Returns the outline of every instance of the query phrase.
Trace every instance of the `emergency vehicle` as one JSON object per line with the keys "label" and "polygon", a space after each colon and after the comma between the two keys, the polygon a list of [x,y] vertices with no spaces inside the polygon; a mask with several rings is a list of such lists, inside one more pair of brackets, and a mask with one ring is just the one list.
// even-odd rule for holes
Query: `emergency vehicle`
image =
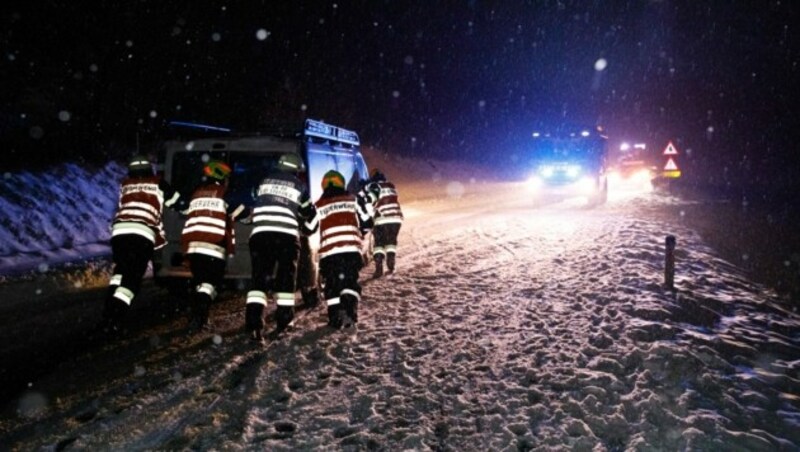
{"label": "emergency vehicle", "polygon": [[531,133],[533,140],[529,155],[530,167],[532,171],[527,182],[536,202],[547,200],[558,200],[575,197],[585,197],[590,205],[606,203],[608,191],[607,170],[607,157],[608,153],[607,138],[602,132],[601,128],[586,128],[562,127],[556,130]]}
{"label": "emergency vehicle", "polygon": [[[335,170],[345,176],[347,190],[355,194],[369,175],[368,167],[360,150],[360,139],[356,132],[307,118],[301,130],[295,132],[253,133],[241,134],[218,128],[205,129],[220,136],[171,140],[164,143],[159,156],[159,169],[167,181],[184,196],[189,197],[201,180],[205,163],[211,160],[225,161],[232,169],[228,190],[229,203],[235,206],[241,204],[251,208],[255,201],[254,194],[260,182],[276,165],[280,156],[286,153],[297,153],[303,160],[307,170],[298,176],[308,182],[311,200],[316,201],[322,193],[321,180],[326,171]],[[163,218],[167,244],[155,253],[153,270],[156,283],[171,290],[184,291],[192,274],[185,265],[180,242],[184,219],[181,214],[168,210]],[[301,254],[298,266],[297,287],[304,299],[318,296],[318,266],[319,232],[312,236],[301,238]],[[225,279],[242,290],[252,276],[248,241],[252,228],[249,224],[237,223],[235,227],[236,248],[234,256],[228,258]],[[372,256],[367,247],[370,241],[365,239],[365,260]]]}
{"label": "emergency vehicle", "polygon": [[653,157],[649,154],[645,143],[636,143],[632,145],[624,141],[619,147],[619,151],[615,154],[614,161],[609,173],[610,185],[615,189],[635,190],[639,191],[644,190],[649,190],[652,186],[652,182],[656,175],[656,167],[653,163]]}

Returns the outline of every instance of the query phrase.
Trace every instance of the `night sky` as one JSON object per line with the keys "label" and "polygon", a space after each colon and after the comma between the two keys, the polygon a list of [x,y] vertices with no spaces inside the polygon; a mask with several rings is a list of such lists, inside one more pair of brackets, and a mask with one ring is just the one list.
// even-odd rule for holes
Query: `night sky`
{"label": "night sky", "polygon": [[613,143],[623,139],[645,141],[657,148],[672,139],[697,167],[728,168],[730,173],[797,183],[784,169],[797,164],[800,43],[798,5],[788,1],[735,2],[725,1],[499,1],[405,2],[384,0],[311,2],[255,1],[219,2],[147,0],[86,5],[78,1],[36,2],[3,6],[1,75],[2,151],[9,169],[67,160],[99,162],[131,153],[137,142],[144,147],[168,135],[167,120],[197,121],[246,131],[299,123],[304,117],[319,118],[360,132],[364,144],[405,155],[452,156],[488,164],[507,162],[524,148],[532,130],[563,120],[605,126]]}

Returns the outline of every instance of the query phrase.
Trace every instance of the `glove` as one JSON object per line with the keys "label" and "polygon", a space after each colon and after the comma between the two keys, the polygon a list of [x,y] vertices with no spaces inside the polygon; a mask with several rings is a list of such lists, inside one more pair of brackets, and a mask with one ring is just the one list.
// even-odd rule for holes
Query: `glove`
{"label": "glove", "polygon": [[380,186],[377,183],[373,182],[374,183],[370,183],[367,187],[367,190],[373,198],[373,202],[377,200],[379,198],[381,189],[380,190]]}

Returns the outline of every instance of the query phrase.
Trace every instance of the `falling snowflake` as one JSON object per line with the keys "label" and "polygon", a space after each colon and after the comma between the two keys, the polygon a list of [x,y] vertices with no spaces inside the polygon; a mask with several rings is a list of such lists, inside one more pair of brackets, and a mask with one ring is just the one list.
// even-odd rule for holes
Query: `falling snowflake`
{"label": "falling snowflake", "polygon": [[447,184],[446,191],[447,195],[452,198],[459,198],[463,196],[465,192],[465,188],[463,184],[457,181],[454,181]]}
{"label": "falling snowflake", "polygon": [[599,72],[604,70],[607,66],[607,62],[608,61],[603,58],[601,58],[596,61],[594,66],[595,70]]}
{"label": "falling snowflake", "polygon": [[24,417],[33,417],[45,411],[48,405],[47,398],[42,394],[38,392],[28,392],[19,399],[17,410],[18,414]]}
{"label": "falling snowflake", "polygon": [[263,28],[256,31],[256,37],[259,41],[263,41],[265,40],[269,37],[271,33]]}

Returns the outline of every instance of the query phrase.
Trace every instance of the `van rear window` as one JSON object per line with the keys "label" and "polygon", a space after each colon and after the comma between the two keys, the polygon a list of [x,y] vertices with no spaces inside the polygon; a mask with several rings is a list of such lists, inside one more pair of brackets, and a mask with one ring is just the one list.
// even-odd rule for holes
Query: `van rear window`
{"label": "van rear window", "polygon": [[198,185],[202,182],[203,168],[206,162],[211,159],[220,160],[229,164],[232,169],[227,198],[231,204],[244,204],[251,207],[254,202],[253,193],[261,181],[276,165],[281,154],[275,153],[263,153],[226,151],[224,152],[180,152],[175,154],[173,160],[171,180],[173,187],[185,196],[190,196]]}

